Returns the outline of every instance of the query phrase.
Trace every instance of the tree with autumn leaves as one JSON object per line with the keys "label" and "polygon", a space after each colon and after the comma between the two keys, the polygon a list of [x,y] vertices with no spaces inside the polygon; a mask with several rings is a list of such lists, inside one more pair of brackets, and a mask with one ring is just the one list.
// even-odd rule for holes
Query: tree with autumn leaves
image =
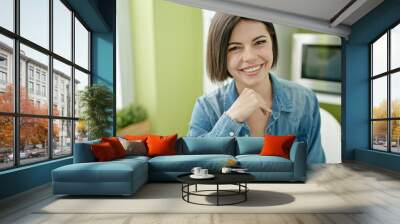
{"label": "tree with autumn leaves", "polygon": [[[43,146],[47,143],[48,135],[48,119],[44,118],[20,117],[20,148],[24,149],[26,145],[31,145],[42,144]],[[47,104],[35,105],[29,98],[29,96],[24,87],[20,87],[20,110],[22,114],[35,114],[46,115],[48,110]],[[0,146],[3,148],[13,148],[13,120],[11,116],[0,116]],[[13,112],[14,102],[13,89],[13,85],[8,85],[5,92],[0,94],[0,111],[5,112]],[[58,138],[59,132],[59,128],[57,125],[53,125],[53,138]],[[56,115],[60,113],[57,109],[53,111]]]}
{"label": "tree with autumn leaves", "polygon": [[[386,140],[387,132],[387,122],[385,121],[377,121],[379,122],[374,122],[373,127],[373,132],[374,138],[378,138],[380,139],[385,138]],[[377,106],[373,107],[373,118],[386,118],[388,117],[387,108],[387,100],[386,100],[379,102],[381,103]],[[392,99],[391,110],[391,117],[400,117],[400,100],[396,99],[394,99],[393,101]],[[396,121],[392,121],[392,141],[397,141],[400,137],[400,123]]]}

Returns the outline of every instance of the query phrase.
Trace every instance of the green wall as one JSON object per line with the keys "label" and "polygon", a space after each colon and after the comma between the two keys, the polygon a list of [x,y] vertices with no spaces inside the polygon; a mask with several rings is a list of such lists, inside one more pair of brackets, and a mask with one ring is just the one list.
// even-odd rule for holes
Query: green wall
{"label": "green wall", "polygon": [[334,116],[336,120],[340,123],[341,123],[341,105],[330,104],[326,103],[319,103],[320,107],[324,109]]}
{"label": "green wall", "polygon": [[148,111],[152,128],[151,132],[155,134],[168,135],[177,133],[181,136],[186,135],[194,103],[197,97],[202,94],[203,57],[202,50],[202,15],[200,9],[192,8],[161,0],[144,1],[140,0],[133,0],[131,3],[133,55],[135,102],[144,106]]}

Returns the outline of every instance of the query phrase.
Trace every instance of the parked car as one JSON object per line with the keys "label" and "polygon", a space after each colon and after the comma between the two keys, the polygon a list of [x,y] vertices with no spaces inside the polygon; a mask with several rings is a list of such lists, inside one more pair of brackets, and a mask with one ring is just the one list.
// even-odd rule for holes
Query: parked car
{"label": "parked car", "polygon": [[[24,159],[31,158],[32,156],[32,152],[29,150],[23,150],[25,151],[21,151],[20,154],[20,159]],[[15,158],[13,156],[14,154],[12,153],[8,155],[8,160],[11,161]]]}

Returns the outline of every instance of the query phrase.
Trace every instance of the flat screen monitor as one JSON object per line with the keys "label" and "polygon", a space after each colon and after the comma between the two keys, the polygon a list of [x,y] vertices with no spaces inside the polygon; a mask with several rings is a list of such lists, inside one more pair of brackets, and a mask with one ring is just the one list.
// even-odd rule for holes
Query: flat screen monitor
{"label": "flat screen monitor", "polygon": [[341,50],[340,46],[332,45],[324,45],[304,44],[302,47],[302,58],[301,73],[301,77],[304,78],[316,80],[326,81],[341,82]]}

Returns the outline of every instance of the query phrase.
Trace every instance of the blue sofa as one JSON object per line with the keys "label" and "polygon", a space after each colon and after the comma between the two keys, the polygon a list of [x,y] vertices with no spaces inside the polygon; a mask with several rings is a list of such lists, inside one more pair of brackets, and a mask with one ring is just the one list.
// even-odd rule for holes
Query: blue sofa
{"label": "blue sofa", "polygon": [[73,163],[56,169],[52,171],[52,185],[54,194],[83,195],[129,195],[133,194],[148,181],[156,182],[165,181],[175,181],[178,175],[189,172],[194,167],[199,166],[208,169],[212,172],[217,172],[231,159],[236,159],[242,168],[247,168],[249,172],[255,176],[256,181],[265,182],[285,181],[290,182],[304,182],[306,178],[306,148],[305,143],[297,140],[293,143],[290,153],[290,160],[280,157],[258,155],[263,145],[263,137],[216,137],[205,138],[183,137],[178,139],[176,145],[177,155],[152,157],[140,156],[128,156],[121,159],[104,162],[96,162],[89,145],[100,142],[96,141],[75,144]]}

